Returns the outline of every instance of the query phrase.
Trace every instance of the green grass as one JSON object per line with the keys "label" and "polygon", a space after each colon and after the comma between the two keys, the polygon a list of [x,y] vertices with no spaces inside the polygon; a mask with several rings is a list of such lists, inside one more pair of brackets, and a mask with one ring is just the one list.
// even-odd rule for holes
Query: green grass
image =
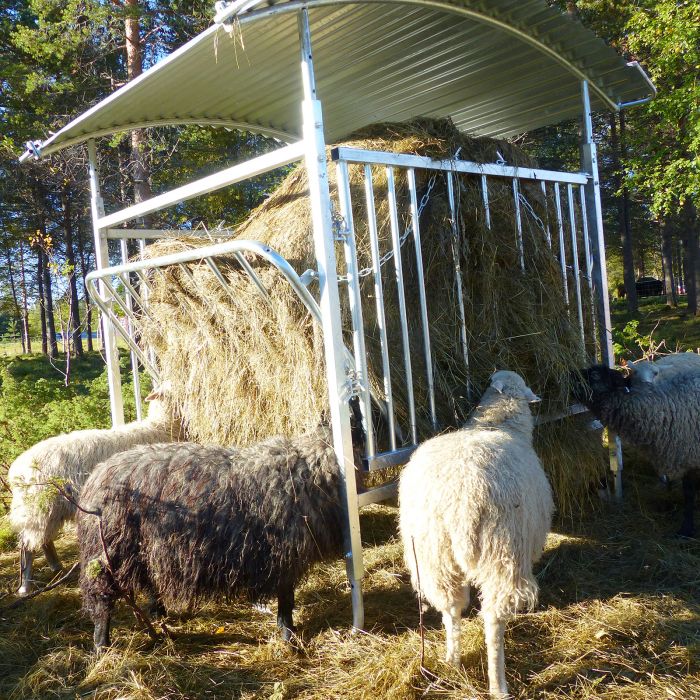
{"label": "green grass", "polygon": [[634,359],[640,357],[642,352],[638,344],[640,341],[644,347],[648,347],[650,338],[655,345],[664,339],[666,352],[679,350],[684,351],[690,350],[697,351],[700,346],[700,319],[688,314],[685,297],[681,297],[679,308],[672,308],[665,305],[665,297],[651,297],[639,299],[639,311],[636,315],[628,313],[624,299],[616,299],[611,301],[611,318],[616,338],[629,322],[635,320],[639,322],[637,332],[640,337],[623,343],[629,352],[627,359]]}

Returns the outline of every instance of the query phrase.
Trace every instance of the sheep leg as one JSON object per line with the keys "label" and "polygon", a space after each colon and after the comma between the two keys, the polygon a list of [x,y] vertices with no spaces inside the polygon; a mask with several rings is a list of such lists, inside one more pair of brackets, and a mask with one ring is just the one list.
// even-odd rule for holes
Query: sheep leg
{"label": "sheep leg", "polygon": [[50,541],[42,545],[42,547],[46,561],[51,570],[55,572],[61,571],[63,567],[61,563],[54,545],[53,541]]}
{"label": "sheep leg", "polygon": [[697,484],[697,478],[696,474],[692,472],[687,472],[682,479],[682,486],[684,501],[682,524],[678,534],[683,537],[687,537],[691,538],[695,536],[694,519],[694,511],[696,498]]}
{"label": "sheep leg", "polygon": [[457,603],[442,612],[442,618],[446,633],[446,662],[454,666],[459,666],[460,662],[460,625],[462,605]]}
{"label": "sheep leg", "polygon": [[294,590],[293,586],[282,584],[278,590],[278,604],[277,625],[280,630],[283,641],[290,641],[294,632],[293,621],[293,610],[295,601],[294,596]]}
{"label": "sheep leg", "polygon": [[489,691],[492,698],[503,699],[509,697],[505,674],[504,641],[505,621],[490,611],[482,611],[484,623],[485,637],[487,650]]}
{"label": "sheep leg", "polygon": [[32,582],[31,580],[33,564],[33,552],[25,546],[22,546],[20,552],[20,586],[16,595],[23,596],[28,595],[32,590]]}
{"label": "sheep leg", "polygon": [[94,625],[94,643],[96,652],[100,654],[105,648],[110,646],[110,628],[112,603],[105,600],[93,600],[93,604],[90,609],[91,615]]}

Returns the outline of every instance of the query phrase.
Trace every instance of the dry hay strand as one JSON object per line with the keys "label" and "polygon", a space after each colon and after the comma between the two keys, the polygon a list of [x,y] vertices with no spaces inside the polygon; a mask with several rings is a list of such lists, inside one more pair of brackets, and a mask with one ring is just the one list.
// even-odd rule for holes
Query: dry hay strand
{"label": "dry hay strand", "polygon": [[[444,665],[445,637],[439,614],[432,610],[425,614],[425,671],[421,672],[417,600],[410,585],[396,531],[396,509],[372,505],[361,513],[367,573],[363,581],[367,631],[353,634],[348,629],[352,612],[343,561],[334,561],[315,568],[298,590],[295,617],[301,639],[290,649],[278,641],[274,615],[264,613],[243,602],[210,602],[187,615],[171,615],[167,622],[175,637],[155,646],[136,626],[126,606],[119,606],[114,625],[114,647],[99,659],[92,652],[92,626],[80,609],[79,594],[75,585],[51,592],[0,618],[0,697],[9,699],[94,697],[98,700],[226,698],[279,700],[434,699],[488,699],[483,623],[474,608],[461,621],[462,669]],[[559,522],[535,571],[540,587],[540,603],[533,613],[519,615],[507,625],[506,637],[506,672],[514,700],[695,700],[700,697],[700,601],[697,596],[700,544],[665,538],[669,526],[654,508],[653,482],[635,475],[628,483],[628,500],[602,514],[588,515],[575,525]],[[0,554],[0,589],[16,584],[17,556]],[[77,554],[73,533],[58,540],[59,553],[68,561]],[[38,576],[49,575],[37,558]]]}
{"label": "dry hay strand", "polygon": [[[543,225],[525,211],[522,217],[525,272],[521,272],[511,180],[489,179],[491,227],[486,226],[479,177],[456,177],[458,213],[454,238],[445,176],[416,170],[418,198],[431,189],[420,222],[438,421],[441,430],[463,424],[495,369],[505,368],[520,372],[543,399],[542,413],[560,412],[569,402],[569,371],[594,354],[592,346],[581,347],[575,312],[566,308],[556,247],[549,247]],[[154,321],[144,318],[143,338],[154,349],[164,376],[172,381],[191,435],[201,442],[248,444],[275,433],[297,434],[317,422],[327,405],[322,338],[308,313],[278,273],[251,257],[250,261],[271,295],[268,305],[233,258],[216,260],[233,292],[227,293],[204,263],[168,268],[152,276],[153,290],[149,312]],[[305,168],[293,169],[278,189],[237,228],[237,238],[262,241],[283,255],[299,273],[316,266]],[[511,165],[534,165],[510,143],[461,135],[449,121],[422,121],[374,126],[342,144],[353,147],[445,157],[458,153],[462,160],[493,161],[500,152]],[[579,510],[590,482],[596,482],[605,469],[601,451],[577,428],[561,423],[547,432],[546,467],[554,485],[559,507],[566,514]],[[422,334],[414,241],[409,235],[401,248],[419,440],[432,434]],[[398,423],[408,434],[409,414],[394,259],[389,259],[381,266],[391,371],[391,385]],[[362,304],[371,389],[382,400],[385,394],[373,274],[361,277]],[[367,223],[363,167],[349,166],[358,269],[372,268],[372,255]],[[380,255],[392,249],[386,170],[375,166],[373,182]],[[406,231],[410,221],[408,182],[404,172],[397,171],[395,183],[400,232]],[[464,295],[469,367],[465,365],[452,245],[459,257]],[[542,222],[554,208],[535,184],[521,183],[521,192]],[[202,241],[168,240],[149,246],[147,255],[153,257],[199,246]],[[341,284],[342,312],[348,347],[352,347],[348,298]],[[336,171],[330,167],[331,196],[337,201]],[[388,448],[386,429],[378,428],[380,448]],[[340,242],[335,249],[342,274],[344,253]],[[592,313],[585,294],[583,299],[587,323]],[[574,300],[574,282],[569,271],[569,296]]]}

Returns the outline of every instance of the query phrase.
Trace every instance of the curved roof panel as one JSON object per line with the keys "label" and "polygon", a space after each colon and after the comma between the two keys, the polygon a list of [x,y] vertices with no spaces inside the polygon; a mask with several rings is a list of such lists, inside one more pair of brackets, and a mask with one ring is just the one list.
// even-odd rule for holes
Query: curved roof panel
{"label": "curved roof panel", "polygon": [[416,116],[451,117],[461,130],[489,136],[507,136],[579,115],[581,80],[589,81],[593,109],[612,109],[653,96],[654,88],[637,64],[629,64],[589,30],[541,0],[319,0],[267,2],[239,0],[222,9],[211,27],[50,137],[40,147],[44,155],[89,138],[126,129],[152,125],[194,123],[244,128],[292,140],[301,136],[301,82],[297,14],[300,7],[308,6],[318,95],[322,102],[327,140],[335,140],[372,122],[405,120]]}

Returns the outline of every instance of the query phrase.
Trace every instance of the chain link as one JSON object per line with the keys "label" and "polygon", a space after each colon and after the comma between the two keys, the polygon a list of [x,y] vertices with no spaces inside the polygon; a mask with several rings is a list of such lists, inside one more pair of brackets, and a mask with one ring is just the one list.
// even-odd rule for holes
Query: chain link
{"label": "chain link", "polygon": [[[428,186],[419,203],[418,207],[417,216],[419,217],[427,204],[431,193],[435,185],[438,175],[436,171],[431,177],[428,183]],[[380,269],[386,263],[394,257],[394,251],[392,248],[379,259],[379,265]],[[408,225],[399,240],[399,248],[401,248],[411,233],[412,231],[412,225]],[[368,267],[360,270],[357,275],[360,279],[373,273],[375,267]],[[341,222],[344,220],[339,216]]]}

